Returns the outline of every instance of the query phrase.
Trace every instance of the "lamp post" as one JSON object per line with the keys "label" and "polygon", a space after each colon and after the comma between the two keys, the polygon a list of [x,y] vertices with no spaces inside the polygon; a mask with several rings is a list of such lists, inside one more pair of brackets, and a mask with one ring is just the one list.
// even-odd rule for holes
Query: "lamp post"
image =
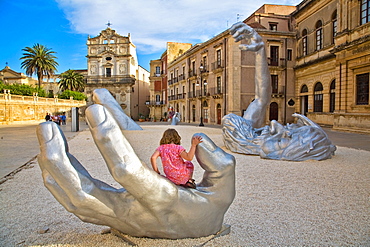
{"label": "lamp post", "polygon": [[[203,65],[201,64],[199,68],[200,70],[200,85],[201,89],[200,94],[200,99],[201,111],[200,122],[199,126],[204,126],[203,119],[203,99],[202,101],[203,97],[203,84],[202,77],[203,69]],[[198,85],[196,86],[199,86],[199,82]]]}

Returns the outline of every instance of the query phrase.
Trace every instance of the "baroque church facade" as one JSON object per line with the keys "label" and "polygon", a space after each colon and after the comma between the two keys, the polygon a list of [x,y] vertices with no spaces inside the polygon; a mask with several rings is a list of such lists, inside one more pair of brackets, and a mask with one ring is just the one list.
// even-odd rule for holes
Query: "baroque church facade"
{"label": "baroque church facade", "polygon": [[136,46],[132,43],[130,35],[126,36],[119,35],[116,31],[112,29],[109,26],[96,37],[88,37],[87,44],[87,71],[85,89],[85,93],[88,98],[88,104],[92,104],[92,92],[98,88],[106,88],[118,102],[126,114],[136,120],[142,115],[148,115],[149,111],[145,105],[145,100],[149,95],[149,72],[138,65]]}

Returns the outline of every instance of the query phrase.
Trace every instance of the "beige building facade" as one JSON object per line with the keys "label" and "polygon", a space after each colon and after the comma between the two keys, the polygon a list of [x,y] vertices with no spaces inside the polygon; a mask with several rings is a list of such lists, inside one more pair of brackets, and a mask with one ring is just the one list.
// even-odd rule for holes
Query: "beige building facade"
{"label": "beige building facade", "polygon": [[370,4],[368,0],[357,1],[335,0],[318,1],[314,0],[300,2],[293,14],[297,36],[297,58],[295,70],[296,82],[296,92],[299,103],[296,108],[297,112],[305,114],[311,119],[320,124],[332,125],[334,129],[338,129],[354,131],[367,131],[370,127],[369,82],[370,64]]}
{"label": "beige building facade", "polygon": [[[270,106],[266,114],[266,121],[274,119],[282,123],[294,122],[292,113],[297,112],[306,115],[318,124],[331,126],[335,129],[366,132],[370,129],[369,76],[370,70],[370,0],[355,1],[337,0],[305,0],[296,6],[271,5],[265,4],[243,21],[257,30],[264,40],[271,78],[273,92]],[[226,30],[213,38],[203,43],[194,45],[168,64],[165,74],[161,74],[162,79],[167,76],[168,96],[167,109],[173,109],[181,114],[182,122],[201,122],[220,125],[220,118],[229,113],[242,114],[254,98],[254,56],[252,52],[241,51]],[[151,75],[155,75],[154,66],[151,70]]]}
{"label": "beige building facade", "polygon": [[[254,91],[255,54],[252,52],[239,50],[239,43],[235,43],[228,30],[226,30],[208,41],[193,46],[183,54],[168,64],[167,74],[168,78],[168,108],[180,113],[182,121],[203,124],[221,124],[221,120],[224,115],[231,113],[242,115],[254,98]],[[266,51],[270,54],[268,58],[270,71],[274,84],[271,104],[266,115],[266,121],[274,119],[283,122],[291,120],[291,115],[294,111],[295,100],[294,95],[294,65],[295,37],[290,20],[289,14],[296,9],[292,6],[264,5],[248,18],[244,22],[256,29],[264,39]]]}
{"label": "beige building facade", "polygon": [[[150,110],[150,118],[154,121],[166,121],[171,111],[175,111],[176,110],[167,104],[169,99],[168,94],[168,87],[169,83],[168,79],[169,75],[173,79],[169,82],[173,83],[175,80],[175,74],[168,74],[168,64],[180,56],[186,51],[190,49],[192,45],[189,43],[167,42],[167,47],[166,51],[162,54],[161,58],[156,60],[151,60],[150,65],[150,97],[147,101],[147,106]],[[186,76],[180,70],[175,71],[177,80],[182,80]]]}
{"label": "beige building facade", "polygon": [[[139,114],[148,114],[149,110],[145,108],[145,99],[149,94],[149,72],[139,66],[136,51],[136,47],[132,42],[130,36],[122,36],[116,33],[117,32],[109,27],[104,30],[96,37],[88,38],[87,43],[88,50],[87,59],[88,69],[86,79],[85,92],[88,98],[88,102],[92,104],[91,96],[94,89],[101,88],[107,88],[121,106],[127,115],[135,119],[139,119]],[[137,83],[141,84],[141,86],[135,85]],[[144,99],[141,103],[140,99]],[[140,112],[140,107],[143,112]],[[143,81],[146,83],[139,83]]]}

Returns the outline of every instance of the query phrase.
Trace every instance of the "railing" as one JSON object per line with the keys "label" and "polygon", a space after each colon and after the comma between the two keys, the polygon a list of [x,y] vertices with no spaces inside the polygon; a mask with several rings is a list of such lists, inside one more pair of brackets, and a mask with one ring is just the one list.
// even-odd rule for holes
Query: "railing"
{"label": "railing", "polygon": [[146,105],[153,106],[157,106],[166,105],[165,101],[146,101]]}
{"label": "railing", "polygon": [[220,61],[213,62],[211,65],[211,69],[213,70],[220,69],[224,68],[224,60],[218,60]]}
{"label": "railing", "polygon": [[116,83],[127,84],[131,84],[135,82],[135,78],[131,76],[113,76],[109,77],[103,76],[95,76],[90,78],[89,77],[88,84],[95,83]]}
{"label": "railing", "polygon": [[0,124],[4,124],[15,123],[27,121],[43,121],[46,114],[47,113],[69,112],[72,107],[82,107],[86,106],[86,101],[81,101],[70,99],[49,98],[39,97],[37,95],[33,96],[12,95],[8,93],[0,94]]}
{"label": "railing", "polygon": [[213,88],[209,88],[209,90],[208,90],[211,96],[215,95],[219,95],[223,94],[222,89],[223,88],[217,87],[211,87]]}
{"label": "railing", "polygon": [[38,103],[46,103],[50,104],[59,103],[64,104],[62,103],[71,104],[86,104],[86,102],[85,101],[73,100],[72,96],[71,99],[60,99],[56,97],[57,98],[49,98],[34,96],[24,96],[20,95],[4,94],[0,94],[0,103],[3,104],[4,102],[13,103],[20,103],[18,102],[30,103],[34,104],[35,102]]}
{"label": "railing", "polygon": [[189,71],[189,77],[192,77],[197,75],[196,71]]}

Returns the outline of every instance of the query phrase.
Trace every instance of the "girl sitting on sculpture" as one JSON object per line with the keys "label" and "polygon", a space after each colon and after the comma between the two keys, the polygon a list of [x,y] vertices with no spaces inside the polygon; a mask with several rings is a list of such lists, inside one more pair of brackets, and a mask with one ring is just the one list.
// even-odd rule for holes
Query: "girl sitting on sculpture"
{"label": "girl sitting on sculpture", "polygon": [[185,148],[180,145],[181,137],[175,129],[168,129],[164,132],[160,141],[160,145],[155,151],[151,157],[151,163],[153,170],[160,174],[156,161],[159,156],[162,162],[164,172],[167,178],[174,183],[182,186],[195,189],[196,185],[192,178],[194,169],[194,166],[191,161],[194,157],[195,151],[198,144],[202,142],[202,138],[199,136],[194,136],[191,141],[191,147],[188,153]]}

